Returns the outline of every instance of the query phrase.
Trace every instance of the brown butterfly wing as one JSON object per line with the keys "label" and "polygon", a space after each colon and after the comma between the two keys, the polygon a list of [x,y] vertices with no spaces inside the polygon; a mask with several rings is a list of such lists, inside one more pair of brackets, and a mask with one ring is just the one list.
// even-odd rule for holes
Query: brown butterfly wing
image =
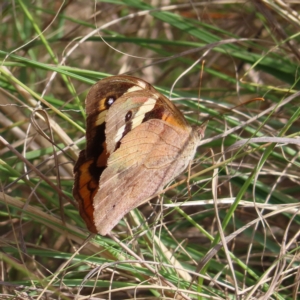
{"label": "brown butterfly wing", "polygon": [[102,173],[106,167],[109,154],[107,150],[105,130],[106,126],[105,121],[108,110],[115,101],[123,95],[131,91],[144,90],[154,90],[149,84],[137,78],[129,76],[114,76],[102,80],[96,83],[90,90],[86,99],[86,111],[87,115],[86,126],[86,148],[80,152],[79,157],[74,167],[74,173],[75,177],[73,191],[73,196],[78,202],[80,215],[84,220],[88,228],[92,232],[97,233],[94,223],[93,216],[94,209],[93,204],[93,200],[96,193],[99,188],[99,180]]}

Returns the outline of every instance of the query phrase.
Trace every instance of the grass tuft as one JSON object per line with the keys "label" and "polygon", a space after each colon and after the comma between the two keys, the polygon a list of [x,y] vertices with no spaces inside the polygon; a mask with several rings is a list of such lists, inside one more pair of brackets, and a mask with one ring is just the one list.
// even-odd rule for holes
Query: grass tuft
{"label": "grass tuft", "polygon": [[[300,7],[297,1],[214,1],[186,2],[162,1],[159,6],[151,6],[150,1],[48,1],[4,1],[0,6],[0,166],[1,246],[0,255],[2,268],[0,298],[71,299],[75,298],[114,299],[299,299],[299,202],[300,198],[299,157],[300,110],[299,105],[299,45]],[[205,136],[188,173],[182,174],[157,198],[128,214],[113,231],[113,236],[89,236],[72,195],[73,167],[80,149],[84,148],[85,118],[84,100],[90,86],[101,78],[125,73],[140,77],[171,98],[192,125],[207,121]]]}

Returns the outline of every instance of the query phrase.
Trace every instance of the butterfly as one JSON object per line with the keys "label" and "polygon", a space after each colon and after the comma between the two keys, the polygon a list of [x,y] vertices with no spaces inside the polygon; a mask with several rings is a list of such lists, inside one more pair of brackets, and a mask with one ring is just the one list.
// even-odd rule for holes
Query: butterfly
{"label": "butterfly", "polygon": [[79,153],[79,157],[74,167],[75,180],[73,190],[73,196],[77,200],[80,214],[86,224],[89,231],[103,235],[109,234],[115,226],[129,211],[138,206],[146,199],[158,193],[162,190],[164,186],[186,169],[189,163],[194,156],[203,132],[190,126],[185,119],[183,115],[172,102],[144,80],[135,77],[124,75],[119,75],[106,78],[99,81],[90,89],[85,101],[87,117],[86,122],[86,148]]}

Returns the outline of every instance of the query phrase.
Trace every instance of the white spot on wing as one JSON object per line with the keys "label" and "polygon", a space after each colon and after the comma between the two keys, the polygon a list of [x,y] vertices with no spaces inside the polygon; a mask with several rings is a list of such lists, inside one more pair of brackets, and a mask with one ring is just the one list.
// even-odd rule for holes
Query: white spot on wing
{"label": "white spot on wing", "polygon": [[[156,103],[156,99],[152,98],[148,98],[139,108],[135,114],[134,118],[132,120],[132,129],[133,129],[142,123],[142,122],[144,118],[145,114],[153,109]],[[119,128],[115,137],[115,143],[117,143],[121,138],[124,132],[126,125],[125,123],[124,125]]]}
{"label": "white spot on wing", "polygon": [[153,109],[156,103],[156,99],[150,98],[148,98],[146,102],[142,105],[136,113],[133,120],[132,121],[132,129],[136,127],[141,124],[143,119],[144,119],[145,114]]}
{"label": "white spot on wing", "polygon": [[120,140],[122,136],[124,131],[125,131],[125,126],[127,125],[123,125],[123,126],[119,128],[115,137],[115,143],[116,143]]}

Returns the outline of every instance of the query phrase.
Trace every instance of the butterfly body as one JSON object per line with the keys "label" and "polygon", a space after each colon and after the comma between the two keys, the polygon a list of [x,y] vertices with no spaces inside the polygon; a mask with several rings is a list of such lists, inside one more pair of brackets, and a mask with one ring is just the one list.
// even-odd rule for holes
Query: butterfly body
{"label": "butterfly body", "polygon": [[81,151],[77,162],[74,168],[75,180],[73,194],[79,204],[79,211],[91,232],[107,235],[124,215],[150,197],[162,190],[164,186],[185,169],[195,153],[199,139],[199,133],[188,124],[182,114],[169,99],[159,93],[148,83],[140,79],[129,76],[113,76],[100,81],[92,87],[86,99],[87,123],[87,144],[86,149]]}

